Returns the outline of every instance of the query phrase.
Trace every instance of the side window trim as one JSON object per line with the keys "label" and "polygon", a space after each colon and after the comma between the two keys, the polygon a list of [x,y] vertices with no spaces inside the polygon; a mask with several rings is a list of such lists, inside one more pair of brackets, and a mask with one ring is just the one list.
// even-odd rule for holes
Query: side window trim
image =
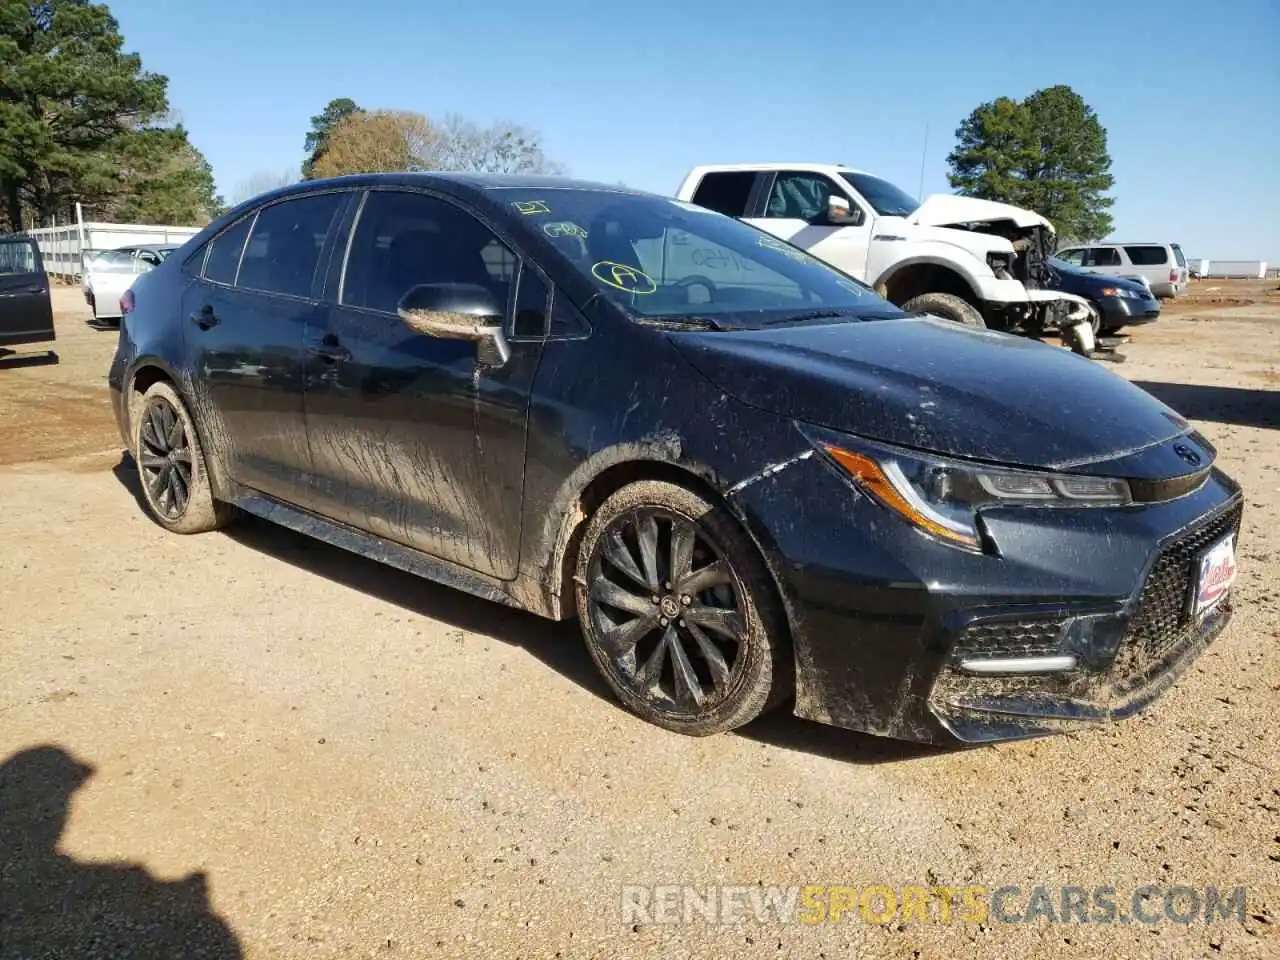
{"label": "side window trim", "polygon": [[348,266],[354,242],[370,192],[366,189],[361,191],[353,214],[350,219],[338,274],[337,288],[334,294],[334,304],[341,306],[347,306],[343,301]]}
{"label": "side window trim", "polygon": [[[514,342],[537,342],[546,340],[550,336],[551,316],[554,294],[554,284],[542,269],[528,257],[520,257],[518,263],[515,280],[511,287],[507,315],[504,321],[504,329],[508,338]],[[541,333],[534,335],[517,335],[515,330],[521,293],[525,279],[526,272],[531,270],[542,283],[546,293],[543,304],[544,320],[544,328]]]}

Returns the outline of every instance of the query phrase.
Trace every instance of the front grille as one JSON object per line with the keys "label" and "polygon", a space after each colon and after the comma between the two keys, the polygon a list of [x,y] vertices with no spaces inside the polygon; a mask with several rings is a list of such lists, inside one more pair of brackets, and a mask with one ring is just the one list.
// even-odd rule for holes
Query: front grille
{"label": "front grille", "polygon": [[953,655],[956,660],[971,658],[1015,658],[1045,656],[1051,655],[1057,651],[1064,621],[1057,619],[1012,619],[971,623],[959,637],[953,649]]}
{"label": "front grille", "polygon": [[1177,646],[1193,632],[1190,605],[1190,599],[1197,573],[1198,554],[1220,538],[1239,529],[1243,504],[1238,503],[1210,522],[1191,531],[1165,548],[1158,557],[1147,577],[1130,626],[1127,642],[1131,652],[1147,661],[1162,657]]}

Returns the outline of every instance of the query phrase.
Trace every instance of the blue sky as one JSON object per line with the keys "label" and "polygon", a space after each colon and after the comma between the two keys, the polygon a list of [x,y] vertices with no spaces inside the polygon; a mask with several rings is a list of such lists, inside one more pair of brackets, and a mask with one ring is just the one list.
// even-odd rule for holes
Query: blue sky
{"label": "blue sky", "polygon": [[916,193],[927,124],[924,192],[948,192],[945,161],[959,123],[976,105],[1002,95],[1017,97],[1056,83],[1070,84],[1097,111],[1110,136],[1118,240],[1177,240],[1191,256],[1280,260],[1280,5],[1274,0],[1124,2],[1108,5],[1026,2],[991,5],[925,0],[902,2],[781,3],[758,0],[656,0],[634,5],[568,0],[365,0],[113,0],[128,49],[141,53],[145,67],[170,77],[170,101],[213,166],[220,190],[229,196],[255,174],[297,170],[310,117],[334,97],[349,96],[363,106],[416,110],[432,117],[456,111],[479,121],[514,120],[541,130],[547,152],[581,176],[670,194],[696,163],[784,160],[838,161],[871,170]]}

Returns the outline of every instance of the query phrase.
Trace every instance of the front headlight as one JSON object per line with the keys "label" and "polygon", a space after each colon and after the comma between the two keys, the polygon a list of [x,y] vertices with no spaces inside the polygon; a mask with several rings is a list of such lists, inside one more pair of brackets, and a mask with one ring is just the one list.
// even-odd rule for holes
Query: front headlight
{"label": "front headlight", "polygon": [[1063,506],[1118,506],[1132,503],[1129,485],[1122,479],[1007,469],[966,463],[879,444],[856,443],[856,449],[820,441],[819,448],[854,480],[855,484],[883,506],[890,509],[922,531],[946,543],[975,552],[983,552],[976,519],[983,507],[1018,505]]}
{"label": "front headlight", "polygon": [[1141,295],[1135,291],[1126,288],[1110,287],[1105,287],[1100,291],[1102,296],[1129,299],[1141,299]]}

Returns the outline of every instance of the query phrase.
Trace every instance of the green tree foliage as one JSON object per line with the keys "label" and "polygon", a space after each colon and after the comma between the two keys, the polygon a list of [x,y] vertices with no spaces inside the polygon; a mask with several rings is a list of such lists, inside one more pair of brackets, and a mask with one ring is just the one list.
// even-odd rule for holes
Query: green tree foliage
{"label": "green tree foliage", "polygon": [[321,113],[311,118],[311,129],[305,137],[304,150],[308,155],[302,166],[302,179],[312,179],[316,178],[315,165],[328,148],[330,134],[341,121],[354,114],[363,113],[362,109],[350,98],[338,98],[330,101]]}
{"label": "green tree foliage", "polygon": [[1114,185],[1105,131],[1093,110],[1069,86],[1059,85],[1035,92],[1022,101],[1003,97],[977,107],[956,130],[957,145],[948,157],[950,185],[963,195],[1005,202],[1036,211],[1053,222],[1059,236],[1085,240],[1099,239],[1111,233],[1112,221],[1109,210],[1114,201],[1104,194]]}
{"label": "green tree foliage", "polygon": [[46,221],[52,215],[67,215],[76,199],[95,209],[96,216],[127,215],[164,222],[202,223],[216,211],[212,175],[203,157],[191,146],[181,126],[165,125],[167,78],[143,70],[139,55],[124,52],[119,26],[106,5],[85,0],[0,0],[0,221],[11,230]]}

